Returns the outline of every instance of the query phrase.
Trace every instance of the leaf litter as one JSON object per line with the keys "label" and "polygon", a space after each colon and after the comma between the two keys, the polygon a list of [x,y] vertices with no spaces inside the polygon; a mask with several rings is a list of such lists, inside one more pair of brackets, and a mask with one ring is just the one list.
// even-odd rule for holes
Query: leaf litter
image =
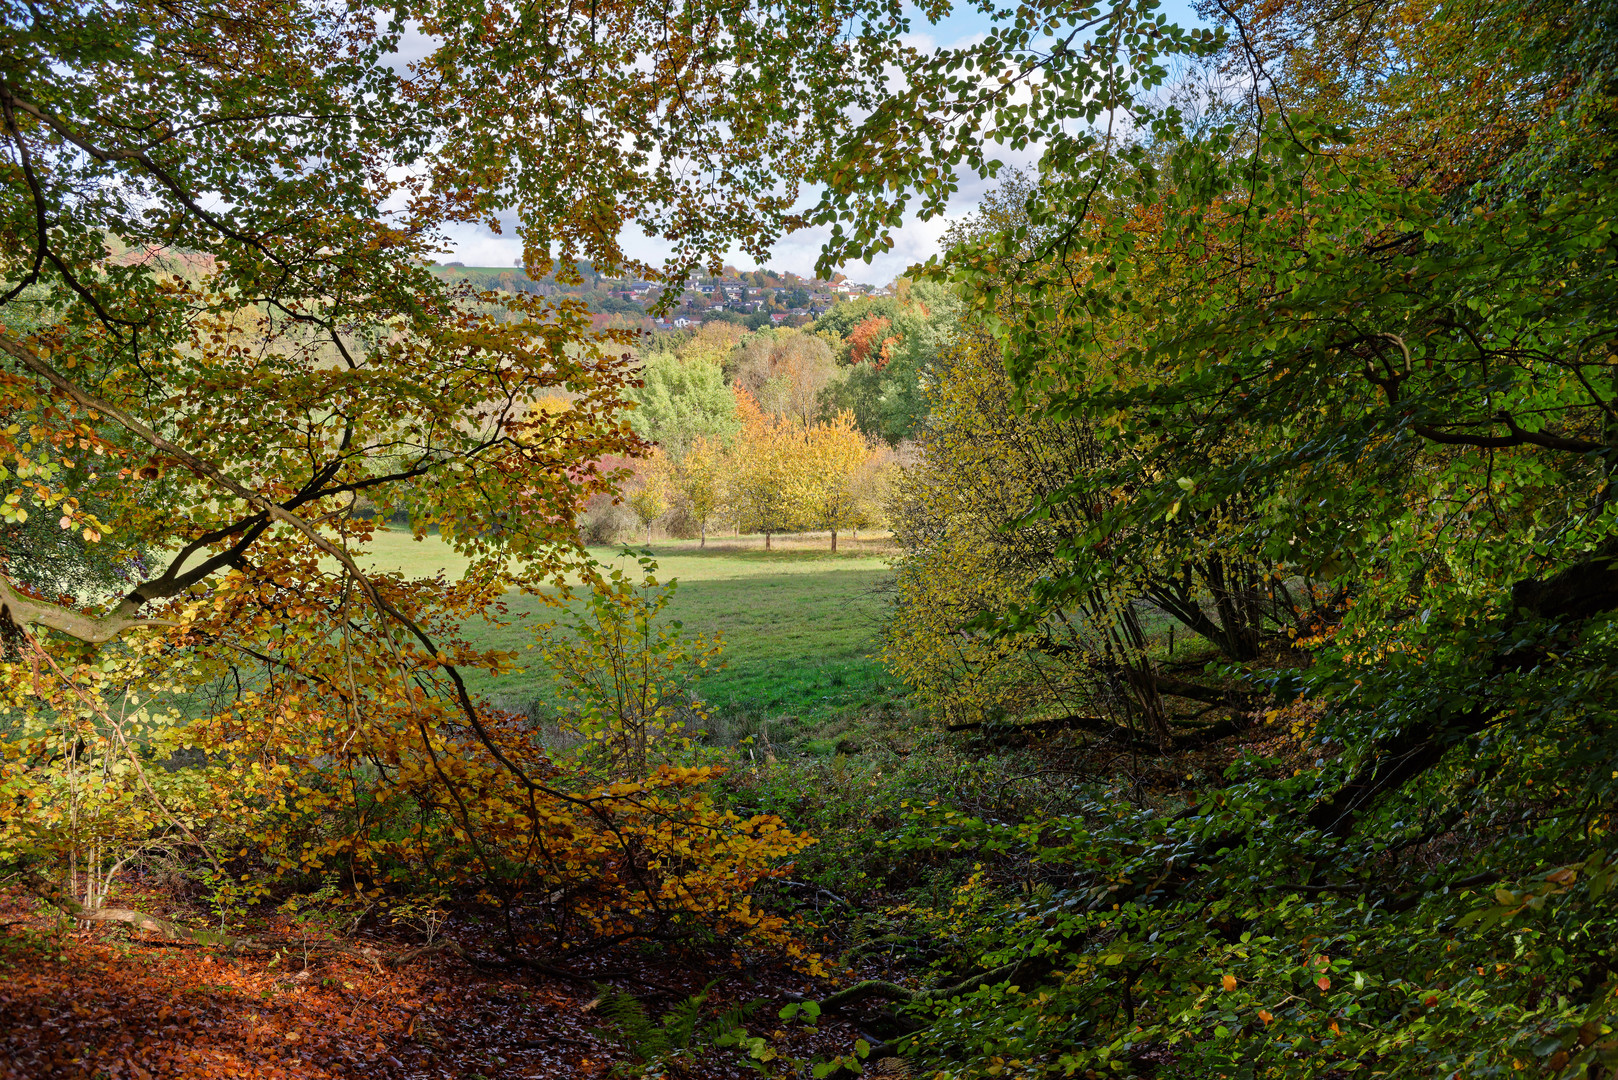
{"label": "leaf litter", "polygon": [[[266,933],[257,939],[270,948],[243,953],[147,939],[122,927],[97,925],[69,930],[25,894],[0,891],[0,1080],[346,1080],[528,1080],[603,1077],[628,1056],[591,1010],[599,994],[591,984],[515,969],[488,972],[445,950],[415,957],[396,967],[376,961],[378,955],[404,951],[388,941],[312,957],[306,968],[295,936]],[[597,961],[625,990],[647,998],[653,1011],[699,991],[714,973],[681,965],[676,959],[618,955]],[[784,967],[774,972],[731,973],[711,992],[714,1002],[777,998],[810,990],[807,980]],[[797,1054],[845,1052],[855,1035],[828,1025],[817,1034],[775,1031],[774,1007],[759,1010],[758,1034],[786,1038],[781,1048]],[[734,1052],[711,1051],[683,1074],[694,1079],[756,1076]]]}

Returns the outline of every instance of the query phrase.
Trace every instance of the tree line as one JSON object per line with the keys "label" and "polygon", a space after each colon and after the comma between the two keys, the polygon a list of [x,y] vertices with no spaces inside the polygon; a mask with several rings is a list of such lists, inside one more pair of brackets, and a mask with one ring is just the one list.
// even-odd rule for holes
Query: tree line
{"label": "tree line", "polygon": [[[882,526],[893,467],[904,457],[927,413],[923,385],[955,330],[957,303],[948,289],[901,281],[897,299],[861,299],[838,306],[807,328],[773,328],[747,333],[726,323],[709,323],[694,331],[658,334],[636,351],[640,386],[631,390],[630,426],[654,448],[635,463],[622,501],[646,535],[659,520],[694,532],[704,544],[709,531],[723,524],[764,536],[767,550],[776,534],[806,530],[827,532],[834,552],[839,533]],[[585,522],[586,531],[607,532],[615,521],[610,500],[600,498]]]}

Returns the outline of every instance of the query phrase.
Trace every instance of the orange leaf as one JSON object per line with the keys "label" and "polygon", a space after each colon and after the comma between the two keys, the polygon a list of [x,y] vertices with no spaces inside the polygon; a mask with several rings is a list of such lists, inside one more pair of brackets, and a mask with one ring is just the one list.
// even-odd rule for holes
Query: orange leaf
{"label": "orange leaf", "polygon": [[1316,985],[1323,991],[1328,990],[1331,984],[1329,977],[1323,975],[1316,981]]}
{"label": "orange leaf", "polygon": [[1264,1010],[1259,1010],[1257,1014],[1261,1021],[1267,1025],[1273,1020],[1273,1015]]}
{"label": "orange leaf", "polygon": [[1234,975],[1228,973],[1223,976],[1222,981],[1223,989],[1227,992],[1234,991],[1237,986],[1237,981]]}

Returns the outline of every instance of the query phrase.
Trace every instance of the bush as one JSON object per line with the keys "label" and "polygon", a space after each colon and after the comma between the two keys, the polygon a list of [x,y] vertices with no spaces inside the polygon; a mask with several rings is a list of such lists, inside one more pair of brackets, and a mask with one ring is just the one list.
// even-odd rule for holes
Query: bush
{"label": "bush", "polygon": [[698,538],[700,531],[700,527],[687,506],[677,503],[660,521],[661,527],[669,537],[685,540]]}
{"label": "bush", "polygon": [[623,537],[636,535],[640,529],[633,515],[624,506],[602,500],[600,505],[591,507],[579,521],[580,534],[585,543],[599,546],[613,544]]}

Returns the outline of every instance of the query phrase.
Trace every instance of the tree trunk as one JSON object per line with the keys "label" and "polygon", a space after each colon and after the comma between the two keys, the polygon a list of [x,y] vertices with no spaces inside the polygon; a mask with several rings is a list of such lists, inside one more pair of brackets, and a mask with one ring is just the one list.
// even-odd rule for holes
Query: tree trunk
{"label": "tree trunk", "polygon": [[834,528],[830,533],[831,540],[830,547],[830,551],[835,554],[837,550],[837,532]]}
{"label": "tree trunk", "polygon": [[765,538],[764,550],[768,551],[772,549],[771,539],[772,539],[771,533],[765,532],[764,536]]}
{"label": "tree trunk", "polygon": [[699,523],[699,549],[705,549],[706,533],[705,522]]}

